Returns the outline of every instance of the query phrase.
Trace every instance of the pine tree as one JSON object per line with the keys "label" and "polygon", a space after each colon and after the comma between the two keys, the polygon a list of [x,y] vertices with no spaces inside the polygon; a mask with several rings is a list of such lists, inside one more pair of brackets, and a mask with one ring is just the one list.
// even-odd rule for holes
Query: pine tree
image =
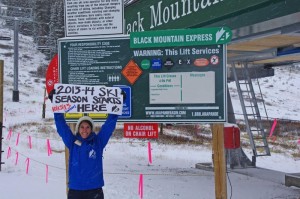
{"label": "pine tree", "polygon": [[57,39],[64,37],[64,11],[63,0],[55,0],[52,5],[51,8],[50,16],[49,29],[50,27],[49,34],[49,39],[47,42],[47,44],[50,48],[50,52],[51,56],[52,56],[57,53]]}
{"label": "pine tree", "polygon": [[39,46],[44,46],[46,45],[46,41],[49,33],[49,28],[50,16],[49,18],[50,12],[50,6],[51,8],[49,1],[45,0],[35,0],[35,4],[33,8],[34,18],[34,30],[33,37],[34,35],[34,40],[38,45]]}
{"label": "pine tree", "polygon": [[[49,59],[57,52],[57,39],[64,37],[64,0],[0,0],[3,4],[8,6],[10,14],[15,17],[27,17],[32,16],[32,21],[20,20],[19,25],[20,23],[19,31],[23,34],[29,35],[33,36],[34,40],[38,45],[42,49],[48,48],[50,51]],[[10,28],[14,29],[14,19],[10,19],[6,22]],[[20,12],[15,8],[23,8],[24,13]]]}

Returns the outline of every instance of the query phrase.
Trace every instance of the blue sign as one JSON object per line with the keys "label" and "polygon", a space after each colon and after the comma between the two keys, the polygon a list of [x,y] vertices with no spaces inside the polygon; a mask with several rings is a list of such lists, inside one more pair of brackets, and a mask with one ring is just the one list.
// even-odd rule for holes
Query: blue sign
{"label": "blue sign", "polygon": [[162,68],[162,60],[160,59],[152,59],[151,62],[151,66],[153,70],[158,70]]}
{"label": "blue sign", "polygon": [[130,118],[131,116],[132,111],[131,106],[132,108],[131,103],[131,88],[130,86],[122,85],[115,85],[113,86],[118,87],[122,89],[126,94],[126,98],[123,104],[122,115],[119,116],[119,118]]}

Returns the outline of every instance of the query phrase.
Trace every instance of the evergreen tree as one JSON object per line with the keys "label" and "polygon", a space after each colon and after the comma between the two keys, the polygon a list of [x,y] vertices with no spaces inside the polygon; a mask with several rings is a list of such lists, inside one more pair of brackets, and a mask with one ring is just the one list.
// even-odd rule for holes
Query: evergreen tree
{"label": "evergreen tree", "polygon": [[3,0],[2,3],[6,5],[8,9],[7,10],[7,16],[10,18],[6,18],[6,25],[12,29],[16,28],[15,27],[15,20],[19,20],[19,31],[23,34],[28,35],[32,35],[33,25],[31,19],[32,21],[33,12],[32,8],[33,4],[33,0]]}
{"label": "evergreen tree", "polygon": [[64,37],[64,7],[63,0],[54,0],[54,2],[52,4],[50,13],[49,32],[49,38],[47,42],[47,44],[50,48],[50,55],[51,57],[55,54],[57,53],[57,39]]}
{"label": "evergreen tree", "polygon": [[38,45],[39,46],[45,46],[49,32],[50,12],[51,4],[46,0],[35,0],[35,3],[33,8],[34,18],[34,32],[33,37],[34,35],[34,40]]}
{"label": "evergreen tree", "polygon": [[[42,49],[48,48],[50,51],[49,59],[57,52],[57,39],[64,37],[64,0],[0,0],[3,4],[8,6],[8,11],[10,15],[16,17],[20,17],[19,25],[19,31],[23,34],[29,35],[33,36],[34,40],[38,45]],[[10,28],[14,29],[14,19],[10,19],[5,22]],[[32,17],[31,21],[23,19],[26,18]]]}

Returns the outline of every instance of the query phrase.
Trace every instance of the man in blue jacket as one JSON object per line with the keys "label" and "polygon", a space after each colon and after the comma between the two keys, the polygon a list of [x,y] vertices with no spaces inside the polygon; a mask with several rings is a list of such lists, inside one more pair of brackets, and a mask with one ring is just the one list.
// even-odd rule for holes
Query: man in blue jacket
{"label": "man in blue jacket", "polygon": [[[72,132],[65,120],[63,113],[54,113],[54,117],[57,131],[63,140],[70,153],[69,160],[69,184],[68,199],[104,199],[104,196],[102,188],[104,186],[103,171],[103,163],[102,161],[103,151],[111,136],[116,126],[118,115],[114,115],[110,114],[98,133],[93,132],[94,122],[90,117],[86,116],[80,118],[76,125],[75,132]],[[49,93],[49,99],[52,101],[54,91]],[[122,92],[124,100],[126,96],[124,92]]]}

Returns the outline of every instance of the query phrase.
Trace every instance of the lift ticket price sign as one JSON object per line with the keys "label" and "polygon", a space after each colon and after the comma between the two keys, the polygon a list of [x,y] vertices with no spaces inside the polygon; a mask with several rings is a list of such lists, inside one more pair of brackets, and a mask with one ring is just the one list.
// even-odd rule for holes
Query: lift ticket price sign
{"label": "lift ticket price sign", "polygon": [[127,138],[158,138],[158,123],[124,123],[124,137]]}

